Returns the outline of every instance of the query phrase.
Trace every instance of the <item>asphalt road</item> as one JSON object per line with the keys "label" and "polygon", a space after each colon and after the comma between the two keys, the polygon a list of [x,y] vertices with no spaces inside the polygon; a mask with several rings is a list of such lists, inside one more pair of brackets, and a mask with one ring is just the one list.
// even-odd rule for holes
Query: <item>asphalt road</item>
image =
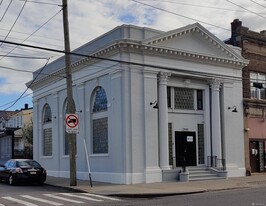
{"label": "asphalt road", "polygon": [[242,206],[266,206],[266,186],[255,187],[250,189],[228,190],[213,192],[200,193],[196,194],[161,197],[141,198],[122,198],[99,196],[87,193],[77,193],[61,188],[54,187],[46,185],[42,186],[32,185],[28,185],[10,186],[4,183],[0,183],[0,206],[17,206],[21,205],[32,206],[63,205],[71,206],[80,205],[101,206],[105,205],[112,206],[135,206],[150,205],[155,206],[159,205],[168,206],[212,206],[210,205],[219,206],[235,206],[233,205]]}
{"label": "asphalt road", "polygon": [[68,206],[83,205],[97,205],[102,204],[110,205],[114,202],[121,202],[120,198],[109,197],[101,196],[85,193],[79,193],[72,191],[68,189],[61,188],[45,185],[41,186],[35,185],[23,185],[11,186],[1,181],[0,186],[0,206],[18,206],[22,205],[27,206],[47,206],[52,205],[57,206],[64,205]]}
{"label": "asphalt road", "polygon": [[103,203],[98,205],[108,205],[117,206],[121,205],[134,206],[142,206],[146,205],[153,206],[266,206],[266,187],[258,187],[256,188],[247,189],[231,190],[227,190],[214,192],[210,192],[194,194],[174,196],[162,197],[158,197],[138,199],[123,199],[123,201],[109,204]]}

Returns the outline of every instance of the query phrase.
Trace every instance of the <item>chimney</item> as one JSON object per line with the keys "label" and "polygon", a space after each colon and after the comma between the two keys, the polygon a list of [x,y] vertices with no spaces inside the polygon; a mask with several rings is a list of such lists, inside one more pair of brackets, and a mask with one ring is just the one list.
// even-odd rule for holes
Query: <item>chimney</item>
{"label": "chimney", "polygon": [[237,46],[237,42],[236,40],[238,28],[240,28],[242,26],[242,22],[238,19],[234,19],[232,23],[231,21],[231,43],[233,46]]}
{"label": "chimney", "polygon": [[231,30],[232,32],[236,32],[237,28],[241,27],[242,25],[242,21],[241,21],[238,19],[234,19],[232,23],[231,21]]}
{"label": "chimney", "polygon": [[28,110],[28,104],[25,104],[24,106],[26,111],[27,108]]}

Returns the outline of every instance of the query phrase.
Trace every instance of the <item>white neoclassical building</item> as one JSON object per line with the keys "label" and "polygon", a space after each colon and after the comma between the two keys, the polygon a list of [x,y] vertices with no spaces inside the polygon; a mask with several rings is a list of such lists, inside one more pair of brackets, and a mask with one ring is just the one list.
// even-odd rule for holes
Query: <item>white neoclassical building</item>
{"label": "white neoclassical building", "polygon": [[[225,44],[202,26],[196,23],[178,29],[166,32],[157,30],[129,25],[119,26],[77,49],[73,53],[72,57],[73,91],[76,110],[79,117],[79,133],[77,137],[77,178],[82,179],[88,179],[88,171],[85,148],[88,150],[88,156],[92,179],[97,181],[126,184],[158,182],[171,179],[177,181],[180,173],[189,173],[190,168],[205,168],[218,172],[223,169],[227,176],[245,176],[244,155],[244,139],[242,97],[242,69],[248,62],[241,57],[239,49]],[[69,152],[68,141],[65,134],[65,119],[67,94],[64,61],[63,57],[51,63],[45,69],[34,72],[33,82],[27,83],[33,91],[34,127],[34,158],[40,162],[48,171],[48,175],[64,177],[69,177]]]}

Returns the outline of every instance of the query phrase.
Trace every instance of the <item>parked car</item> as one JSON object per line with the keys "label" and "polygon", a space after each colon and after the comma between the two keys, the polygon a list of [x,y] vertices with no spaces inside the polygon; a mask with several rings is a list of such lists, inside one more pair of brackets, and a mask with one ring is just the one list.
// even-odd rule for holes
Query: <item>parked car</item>
{"label": "parked car", "polygon": [[40,184],[40,185],[44,183],[46,179],[46,171],[37,161],[30,159],[9,159],[4,165],[0,165],[0,178],[1,182],[3,180],[7,182],[11,185],[15,185],[15,184],[20,182],[31,183],[36,183]]}

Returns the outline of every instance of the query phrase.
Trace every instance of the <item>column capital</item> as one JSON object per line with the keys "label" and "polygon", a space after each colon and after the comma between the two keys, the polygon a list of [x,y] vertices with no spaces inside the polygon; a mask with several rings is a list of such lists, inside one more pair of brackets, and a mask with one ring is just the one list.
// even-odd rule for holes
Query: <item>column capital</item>
{"label": "column capital", "polygon": [[220,87],[221,87],[222,81],[221,79],[214,78],[210,80],[208,80],[208,82],[212,90],[219,91]]}
{"label": "column capital", "polygon": [[168,79],[171,75],[171,73],[169,72],[159,72],[158,76],[159,78],[159,83],[162,84],[166,84]]}

